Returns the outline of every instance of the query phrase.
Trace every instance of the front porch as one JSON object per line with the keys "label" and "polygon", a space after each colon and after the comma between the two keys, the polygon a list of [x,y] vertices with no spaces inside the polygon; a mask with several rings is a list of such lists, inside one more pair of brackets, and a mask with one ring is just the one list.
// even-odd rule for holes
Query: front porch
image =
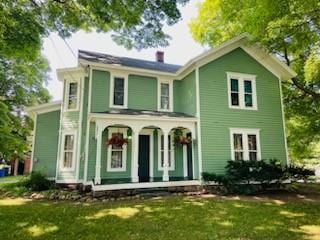
{"label": "front porch", "polygon": [[[91,183],[93,191],[125,189],[146,188],[156,188],[176,186],[182,186],[199,185],[199,179],[197,155],[196,137],[196,118],[192,117],[170,117],[166,116],[156,117],[142,115],[136,116],[113,114],[95,114],[91,120],[95,123],[96,148],[95,175]],[[114,141],[119,138],[123,142],[121,146],[115,145]],[[182,142],[187,140],[187,143],[180,143],[177,139],[178,132]]]}

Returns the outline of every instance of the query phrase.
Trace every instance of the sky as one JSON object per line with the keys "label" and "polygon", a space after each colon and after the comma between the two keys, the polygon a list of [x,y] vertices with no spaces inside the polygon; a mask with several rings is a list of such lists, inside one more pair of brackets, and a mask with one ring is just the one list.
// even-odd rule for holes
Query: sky
{"label": "sky", "polygon": [[66,43],[56,34],[52,33],[49,37],[45,39],[42,52],[47,58],[51,67],[50,78],[47,87],[53,99],[51,100],[62,100],[62,84],[57,78],[56,69],[63,68],[73,67],[77,66],[77,60],[76,56],[79,49],[100,52],[118,56],[122,56],[155,61],[155,53],[157,50],[164,51],[164,60],[166,63],[170,63],[182,65],[192,58],[202,53],[206,49],[194,41],[189,31],[188,24],[192,18],[196,17],[198,8],[197,6],[201,0],[191,0],[188,4],[180,8],[182,15],[182,20],[173,26],[168,26],[164,28],[164,31],[170,35],[172,39],[169,42],[169,46],[165,48],[152,48],[139,51],[135,50],[129,50],[113,42],[109,33],[97,33],[95,32],[87,33],[80,31],[72,35],[72,38],[65,39],[72,50],[71,52]]}

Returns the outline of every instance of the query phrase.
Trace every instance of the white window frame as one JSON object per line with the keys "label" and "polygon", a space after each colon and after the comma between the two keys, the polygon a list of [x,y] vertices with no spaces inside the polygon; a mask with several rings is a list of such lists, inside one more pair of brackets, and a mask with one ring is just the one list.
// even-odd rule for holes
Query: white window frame
{"label": "white window frame", "polygon": [[[173,80],[165,79],[158,78],[158,85],[157,89],[158,101],[158,111],[171,112],[173,111]],[[161,106],[161,85],[162,83],[167,84],[169,84],[169,109],[162,109]]]}
{"label": "white window frame", "polygon": [[[122,147],[122,167],[120,168],[111,168],[111,161],[112,145],[108,145],[107,150],[108,148],[107,155],[107,172],[122,172],[126,171],[127,153],[127,144],[124,144]],[[127,128],[108,128],[108,139],[110,139],[111,138],[113,133],[119,133],[123,134],[123,138],[127,138]]]}
{"label": "white window frame", "polygon": [[[170,145],[171,149],[170,153],[171,161],[171,166],[168,167],[169,172],[170,171],[174,171],[175,169],[175,149],[173,141],[173,133],[170,133],[168,136],[170,135],[170,142],[168,142]],[[161,136],[163,136],[164,135],[160,132],[162,131],[158,131],[158,171],[163,171],[164,169],[162,165],[161,167]]]}
{"label": "white window frame", "polygon": [[[76,150],[77,144],[77,130],[70,130],[66,131],[63,131],[62,136],[62,141],[60,156],[60,170],[62,171],[66,171],[70,172],[71,171],[75,171],[76,156],[77,152]],[[73,149],[72,162],[72,166],[71,168],[67,168],[63,166],[64,159],[65,145],[65,137],[68,135],[73,135],[74,137]]]}
{"label": "white window frame", "polygon": [[[111,73],[110,76],[110,97],[109,102],[110,108],[117,108],[126,109],[128,105],[128,76],[127,74],[115,73]],[[114,82],[115,78],[123,78],[124,80],[124,104],[122,105],[115,105],[114,102]]]}
{"label": "white window frame", "polygon": [[[65,80],[65,87],[64,104],[64,109],[66,112],[79,111],[80,97],[80,78],[78,79],[69,79]],[[72,83],[77,83],[77,97],[76,108],[72,109],[70,109],[68,108],[69,102],[69,98],[70,84]]]}
{"label": "white window frame", "polygon": [[260,135],[260,129],[239,128],[238,128],[230,128],[230,139],[231,155],[231,159],[234,160],[235,160],[235,153],[234,148],[233,135],[236,134],[240,134],[242,135],[243,151],[243,159],[247,161],[249,160],[248,138],[248,135],[256,135],[257,155],[257,161],[260,161],[261,159],[261,154]]}
{"label": "white window frame", "polygon": [[[229,72],[227,72],[227,76],[228,94],[228,98],[229,108],[235,109],[252,110],[257,110],[258,108],[257,100],[256,83],[256,75],[239,73]],[[239,106],[236,106],[232,105],[231,92],[231,79],[237,79],[238,81],[239,102]],[[252,98],[253,106],[251,107],[245,106],[245,98],[244,81],[247,80],[251,81],[252,91]]]}

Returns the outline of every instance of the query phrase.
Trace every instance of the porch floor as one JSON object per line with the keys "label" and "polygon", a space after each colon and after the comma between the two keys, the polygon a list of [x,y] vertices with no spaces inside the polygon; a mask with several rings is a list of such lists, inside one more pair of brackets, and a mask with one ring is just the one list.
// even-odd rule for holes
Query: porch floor
{"label": "porch floor", "polygon": [[[101,179],[101,185],[116,184],[120,184],[131,183],[131,179],[129,178],[124,178],[112,179],[108,178],[110,179]],[[169,181],[185,181],[192,180],[187,177],[169,177]],[[153,181],[147,181],[150,182],[161,182],[163,181],[162,177],[156,177],[151,180]]]}

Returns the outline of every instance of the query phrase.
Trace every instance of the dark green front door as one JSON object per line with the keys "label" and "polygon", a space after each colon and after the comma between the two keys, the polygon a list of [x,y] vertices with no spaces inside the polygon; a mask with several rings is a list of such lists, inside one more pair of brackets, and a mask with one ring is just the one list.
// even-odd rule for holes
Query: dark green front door
{"label": "dark green front door", "polygon": [[150,136],[148,135],[139,135],[139,157],[138,161],[139,167],[138,172],[139,178],[139,182],[149,182],[149,168],[150,160],[149,162],[150,156]]}

